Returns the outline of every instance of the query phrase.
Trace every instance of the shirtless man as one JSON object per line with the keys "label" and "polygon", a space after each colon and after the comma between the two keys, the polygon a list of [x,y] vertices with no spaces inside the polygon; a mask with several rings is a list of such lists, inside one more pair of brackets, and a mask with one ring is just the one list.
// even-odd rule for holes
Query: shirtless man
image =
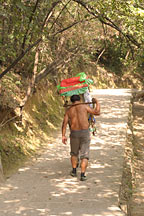
{"label": "shirtless man", "polygon": [[71,156],[71,160],[72,168],[73,168],[70,174],[74,177],[77,176],[76,170],[78,161],[78,155],[80,155],[81,163],[81,176],[80,181],[85,181],[86,179],[85,172],[88,164],[89,156],[90,136],[88,118],[88,113],[95,115],[100,115],[100,106],[97,99],[93,98],[93,100],[92,101],[96,103],[96,107],[93,109],[88,106],[89,105],[84,104],[80,104],[80,96],[78,95],[72,95],[71,98],[72,106],[66,111],[63,122],[62,127],[62,141],[65,145],[67,141],[66,135],[65,137],[66,132],[66,128],[69,121],[71,126],[70,142],[71,152],[70,151]]}

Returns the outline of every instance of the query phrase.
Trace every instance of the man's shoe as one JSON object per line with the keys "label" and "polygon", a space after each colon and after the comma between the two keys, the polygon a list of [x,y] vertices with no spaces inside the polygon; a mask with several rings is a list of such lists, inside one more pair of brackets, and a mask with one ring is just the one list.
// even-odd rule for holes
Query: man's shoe
{"label": "man's shoe", "polygon": [[77,173],[75,173],[72,171],[71,170],[70,174],[72,177],[76,177],[77,175]]}
{"label": "man's shoe", "polygon": [[87,179],[87,177],[85,176],[81,176],[80,180],[82,181],[86,181]]}

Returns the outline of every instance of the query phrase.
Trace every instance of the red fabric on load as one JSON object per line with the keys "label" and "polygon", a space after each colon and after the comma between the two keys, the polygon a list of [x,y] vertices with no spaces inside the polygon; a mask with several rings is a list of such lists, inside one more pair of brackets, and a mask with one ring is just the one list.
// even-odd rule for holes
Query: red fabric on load
{"label": "red fabric on load", "polygon": [[80,77],[73,77],[71,78],[62,80],[60,86],[62,87],[66,87],[75,85],[85,82],[85,81],[80,82],[80,80],[79,82]]}
{"label": "red fabric on load", "polygon": [[67,89],[62,89],[60,90],[60,94],[64,93],[65,92],[74,90],[85,87],[88,87],[88,84],[82,84],[82,85],[74,87],[66,88]]}

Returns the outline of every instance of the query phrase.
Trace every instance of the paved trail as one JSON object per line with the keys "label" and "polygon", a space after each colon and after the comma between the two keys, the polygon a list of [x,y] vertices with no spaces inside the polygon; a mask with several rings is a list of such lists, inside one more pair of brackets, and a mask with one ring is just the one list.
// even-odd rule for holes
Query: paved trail
{"label": "paved trail", "polygon": [[[126,131],[129,105],[131,94],[130,90],[95,90],[92,94],[92,96],[96,96],[99,100],[101,105],[101,116],[97,117],[97,136],[92,138],[90,160],[87,172],[88,180],[82,183],[79,179],[79,174],[77,178],[73,178],[69,176],[69,172],[71,169],[69,157],[69,145],[66,146],[61,143],[61,136],[59,132],[53,139],[48,140],[48,144],[45,148],[44,154],[38,157],[37,161],[26,167],[19,169],[19,171],[9,179],[6,182],[0,189],[0,216],[59,216],[63,215],[84,216],[122,216],[124,215],[118,207],[118,196],[122,173],[124,145],[126,140]],[[77,173],[80,174],[80,169]]]}

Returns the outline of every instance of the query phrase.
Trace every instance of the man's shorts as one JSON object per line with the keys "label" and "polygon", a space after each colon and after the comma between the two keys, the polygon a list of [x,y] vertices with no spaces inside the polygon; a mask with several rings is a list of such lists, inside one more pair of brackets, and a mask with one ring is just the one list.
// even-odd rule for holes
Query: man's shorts
{"label": "man's shorts", "polygon": [[71,150],[70,155],[72,156],[76,156],[80,155],[80,159],[85,159],[83,158],[89,159],[89,155],[90,139],[90,133],[88,129],[86,130],[82,130],[76,131],[72,130],[70,136],[70,142]]}

